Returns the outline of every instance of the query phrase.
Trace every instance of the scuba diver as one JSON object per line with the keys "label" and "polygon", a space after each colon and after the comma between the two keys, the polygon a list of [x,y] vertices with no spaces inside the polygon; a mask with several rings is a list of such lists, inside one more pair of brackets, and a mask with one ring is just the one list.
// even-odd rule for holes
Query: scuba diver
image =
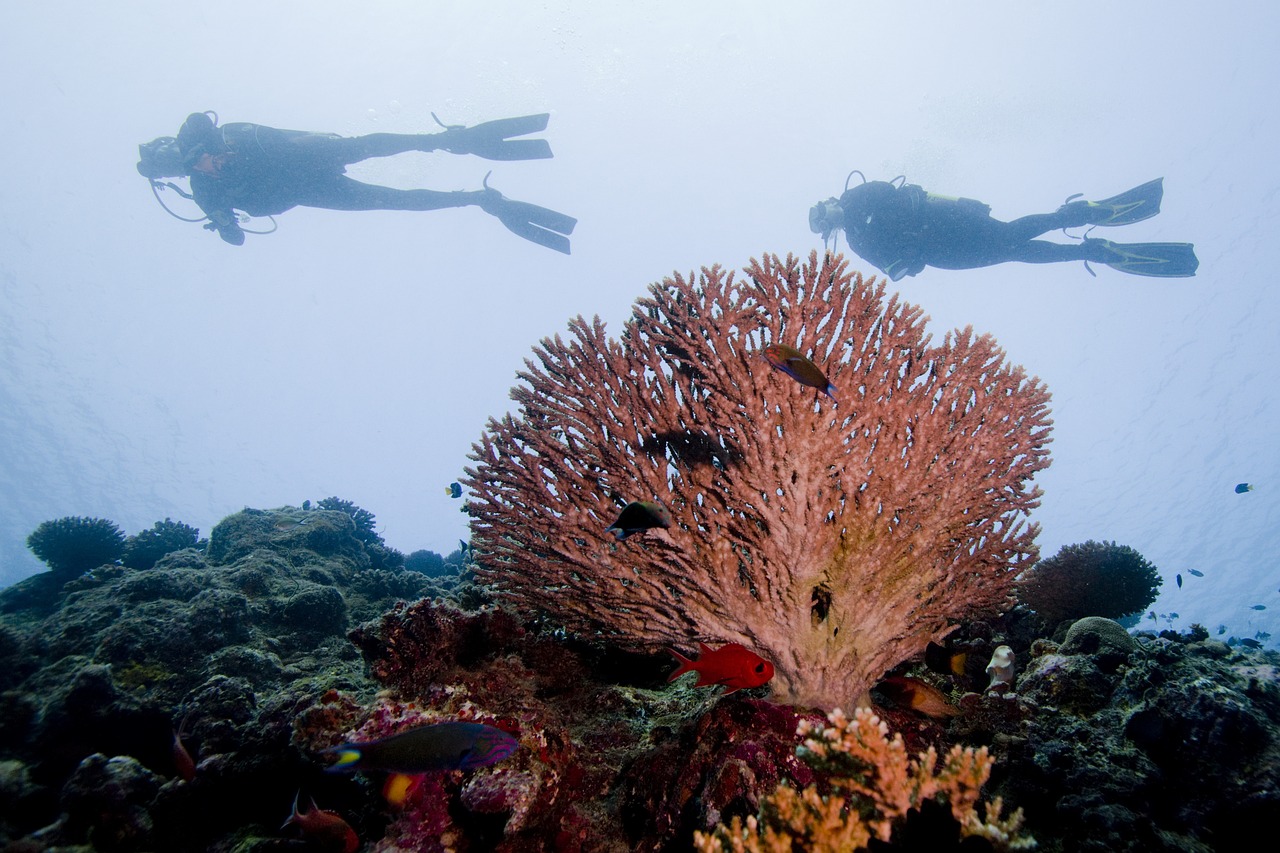
{"label": "scuba diver", "polygon": [[990,206],[977,200],[934,195],[900,177],[889,182],[864,180],[845,193],[814,205],[809,212],[810,230],[823,236],[824,243],[842,228],[851,249],[895,282],[908,275],[914,276],[928,266],[946,269],[969,269],[1011,261],[1042,263],[1082,260],[1092,276],[1091,260],[1130,274],[1160,277],[1192,277],[1199,265],[1191,243],[1120,243],[1084,236],[1079,243],[1066,244],[1034,239],[1052,230],[1090,226],[1121,226],[1144,220],[1158,214],[1163,193],[1162,178],[1155,179],[1116,196],[1093,202],[1072,195],[1055,213],[1029,215],[1007,222],[990,217]]}
{"label": "scuba diver", "polygon": [[[476,205],[499,220],[519,237],[568,255],[576,219],[543,207],[506,198],[484,181],[482,190],[445,192],[422,189],[403,190],[356,181],[344,174],[346,166],[373,157],[383,157],[411,151],[473,154],[491,160],[545,159],[554,156],[546,139],[509,139],[546,129],[549,113],[496,120],[469,127],[439,124],[446,130],[433,134],[377,133],[354,137],[280,129],[249,123],[218,125],[216,113],[205,112],[190,114],[175,137],[161,137],[139,146],[138,172],[149,179],[154,193],[167,186],[199,204],[206,217],[184,221],[203,222],[229,244],[243,245],[245,237],[236,209],[253,216],[272,216],[299,205],[338,210],[432,210]],[[189,176],[191,193],[161,179]]]}

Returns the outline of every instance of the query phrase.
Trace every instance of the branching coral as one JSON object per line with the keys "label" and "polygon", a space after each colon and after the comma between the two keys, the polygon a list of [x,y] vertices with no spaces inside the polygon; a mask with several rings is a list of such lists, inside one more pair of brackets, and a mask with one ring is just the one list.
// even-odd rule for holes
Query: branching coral
{"label": "branching coral", "polygon": [[1069,619],[1098,616],[1114,619],[1139,612],[1156,599],[1162,582],[1157,569],[1133,548],[1110,542],[1089,542],[1064,546],[1058,553],[1033,565],[1019,581],[1016,588],[1019,600],[1053,624]]}
{"label": "branching coral", "polygon": [[763,802],[759,816],[732,819],[728,826],[719,825],[713,833],[695,833],[695,847],[704,853],[790,853],[797,848],[814,853],[861,850],[874,839],[889,842],[895,826],[930,799],[946,801],[962,835],[986,838],[997,850],[1032,849],[1036,842],[1020,836],[1021,810],[1002,820],[1002,804],[998,798],[987,805],[981,818],[976,809],[981,788],[989,777],[993,762],[985,747],[976,750],[954,746],[940,766],[933,747],[913,759],[908,756],[900,734],[890,738],[888,727],[867,708],[860,708],[851,720],[837,709],[828,716],[829,727],[816,726],[808,720],[802,720],[796,733],[805,739],[800,753],[830,780],[828,793],[812,785],[799,792],[783,783]]}
{"label": "branching coral", "polygon": [[39,559],[46,563],[55,575],[74,577],[104,564],[116,562],[124,552],[125,534],[115,523],[105,519],[78,517],[66,517],[43,522],[28,536],[27,545]]}
{"label": "branching coral", "polygon": [[[1033,556],[1036,527],[1022,522],[1041,494],[1028,481],[1048,463],[1048,394],[1041,383],[1006,363],[994,340],[965,329],[931,346],[921,309],[885,297],[885,286],[850,272],[842,257],[812,253],[807,261],[766,255],[739,277],[716,266],[695,277],[669,277],[638,302],[619,340],[609,340],[599,319],[570,322],[571,340],[544,339],[512,393],[521,413],[491,421],[471,457],[479,464],[466,472],[479,574],[517,605],[544,609],[573,631],[605,634],[631,646],[739,642],[775,664],[774,692],[785,701],[833,707],[861,697],[883,673],[948,633],[956,620],[1006,608],[1017,569]],[[760,351],[774,342],[791,346],[815,360],[834,385],[838,403],[770,368]],[[658,500],[670,510],[672,525],[618,541],[603,531],[631,500]]]}
{"label": "branching coral", "polygon": [[122,561],[128,567],[138,569],[150,569],[164,556],[175,551],[198,546],[199,532],[197,528],[167,518],[156,522],[151,528],[128,538],[125,543]]}

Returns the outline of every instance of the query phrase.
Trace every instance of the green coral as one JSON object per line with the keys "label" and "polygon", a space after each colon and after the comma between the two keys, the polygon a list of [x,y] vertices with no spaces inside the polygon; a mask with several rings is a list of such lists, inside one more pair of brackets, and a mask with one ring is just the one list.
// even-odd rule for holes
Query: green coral
{"label": "green coral", "polygon": [[72,578],[105,564],[116,563],[124,552],[125,534],[115,523],[106,519],[73,516],[44,521],[27,537],[27,546],[54,574]]}
{"label": "green coral", "polygon": [[136,569],[150,569],[163,557],[170,553],[188,548],[198,547],[199,539],[198,529],[166,517],[163,521],[158,521],[150,528],[126,539],[122,561],[125,566]]}
{"label": "green coral", "polygon": [[1132,548],[1111,542],[1089,542],[1065,546],[1054,556],[1036,563],[1018,582],[1017,592],[1020,602],[1035,611],[1052,624],[1094,615],[1114,619],[1141,611],[1156,599],[1162,581],[1155,566]]}

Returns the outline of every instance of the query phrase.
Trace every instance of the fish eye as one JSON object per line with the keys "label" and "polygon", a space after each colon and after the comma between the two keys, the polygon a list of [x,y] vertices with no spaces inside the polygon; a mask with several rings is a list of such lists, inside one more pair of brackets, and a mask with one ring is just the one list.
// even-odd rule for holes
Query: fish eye
{"label": "fish eye", "polygon": [[755,668],[755,673],[762,674],[764,671],[764,663],[759,663]]}

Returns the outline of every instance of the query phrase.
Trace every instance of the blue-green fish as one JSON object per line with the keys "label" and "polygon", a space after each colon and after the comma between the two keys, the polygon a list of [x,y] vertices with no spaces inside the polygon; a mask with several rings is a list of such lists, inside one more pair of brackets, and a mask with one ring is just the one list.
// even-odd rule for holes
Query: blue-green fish
{"label": "blue-green fish", "polygon": [[1254,486],[1248,483],[1240,483],[1235,486],[1235,493],[1239,494],[1243,494],[1253,490]]}
{"label": "blue-green fish", "polygon": [[1259,604],[1255,604],[1250,608],[1256,611],[1262,611],[1267,609],[1265,605]]}
{"label": "blue-green fish", "polygon": [[339,760],[327,769],[330,773],[371,769],[411,775],[444,770],[469,770],[498,763],[511,755],[518,746],[518,741],[506,732],[491,726],[470,722],[446,722],[422,726],[380,739],[357,743],[348,742],[325,752],[337,754]]}
{"label": "blue-green fish", "polygon": [[1204,573],[1198,570],[1194,569],[1189,569],[1188,572],[1191,575],[1195,577],[1203,577]]}
{"label": "blue-green fish", "polygon": [[771,344],[763,349],[764,358],[774,367],[803,385],[817,389],[835,401],[835,388],[816,364],[797,350],[784,344]]}

